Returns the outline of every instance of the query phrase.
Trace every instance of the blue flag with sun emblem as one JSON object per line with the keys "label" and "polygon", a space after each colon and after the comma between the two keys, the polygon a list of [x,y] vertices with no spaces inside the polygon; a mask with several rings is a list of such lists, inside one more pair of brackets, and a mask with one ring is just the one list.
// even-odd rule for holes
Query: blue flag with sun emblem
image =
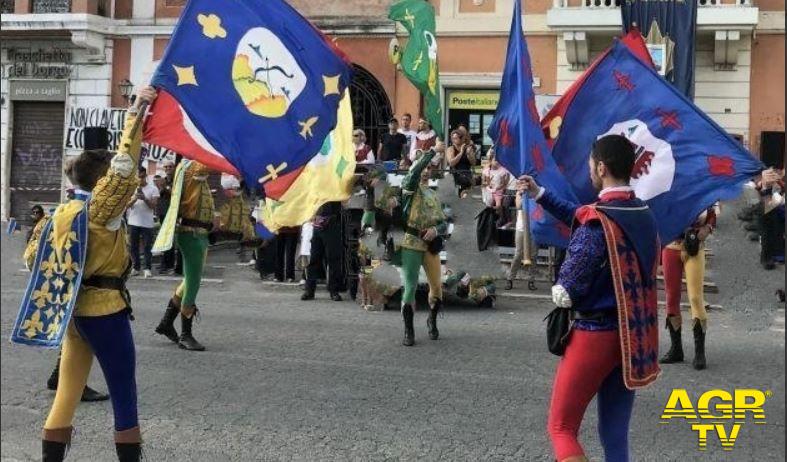
{"label": "blue flag with sun emblem", "polygon": [[[505,65],[502,78],[500,102],[496,110],[494,121],[488,129],[488,134],[494,141],[494,147],[497,160],[516,177],[525,174],[533,176],[537,182],[566,200],[577,202],[573,192],[554,161],[540,125],[540,117],[536,107],[531,64],[526,41],[523,33],[520,0],[514,1],[514,9]],[[544,211],[535,201],[529,200],[525,207],[530,216],[531,231],[536,242],[541,244],[566,247],[570,233],[569,228]]]}
{"label": "blue flag with sun emblem", "polygon": [[325,138],[335,126],[340,99],[350,83],[351,73],[347,60],[325,36],[283,0],[190,0],[184,9],[151,84],[160,90],[145,129],[145,139],[173,150],[217,170],[241,174],[247,184],[262,184],[296,174],[319,152]]}

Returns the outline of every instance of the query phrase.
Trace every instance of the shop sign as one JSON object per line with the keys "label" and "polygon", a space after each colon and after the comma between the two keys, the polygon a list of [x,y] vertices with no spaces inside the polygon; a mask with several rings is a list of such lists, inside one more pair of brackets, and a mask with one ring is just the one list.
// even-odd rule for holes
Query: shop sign
{"label": "shop sign", "polygon": [[11,100],[22,101],[63,101],[66,99],[67,85],[67,81],[63,80],[9,80],[9,94]]}
{"label": "shop sign", "polygon": [[9,64],[6,72],[8,78],[65,79],[71,76],[72,70],[72,56],[71,52],[60,49],[54,48],[46,50],[40,49],[36,50],[26,49],[8,49],[8,58]]}
{"label": "shop sign", "polygon": [[499,100],[500,92],[496,90],[477,91],[469,90],[465,91],[450,91],[448,94],[448,108],[462,110],[496,110]]}

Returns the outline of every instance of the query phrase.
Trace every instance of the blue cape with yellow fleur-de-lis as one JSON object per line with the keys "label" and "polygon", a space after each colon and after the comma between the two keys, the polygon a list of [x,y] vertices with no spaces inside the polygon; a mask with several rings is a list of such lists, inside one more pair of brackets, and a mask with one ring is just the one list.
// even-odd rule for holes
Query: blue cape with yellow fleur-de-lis
{"label": "blue cape with yellow fleur-de-lis", "polygon": [[350,85],[351,75],[349,60],[306,19],[284,0],[190,0],[184,9],[151,83],[160,91],[145,127],[145,139],[178,152],[211,168],[232,173],[229,163],[239,172],[249,186],[261,184],[289,175],[296,176],[302,167],[319,153],[325,139],[337,124],[337,109],[342,95]]}
{"label": "blue cape with yellow fleur-de-lis", "polygon": [[11,336],[11,342],[16,343],[55,349],[60,346],[73,313],[82,278],[87,249],[88,229],[88,206],[90,195],[78,193],[73,200],[59,206],[45,227],[39,239],[36,257],[32,268],[30,277]]}

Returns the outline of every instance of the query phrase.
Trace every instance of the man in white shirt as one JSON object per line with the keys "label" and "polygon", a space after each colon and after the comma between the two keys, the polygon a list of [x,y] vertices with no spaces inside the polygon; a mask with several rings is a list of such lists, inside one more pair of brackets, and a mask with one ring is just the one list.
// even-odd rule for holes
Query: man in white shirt
{"label": "man in white shirt", "polygon": [[152,259],[153,231],[155,224],[154,218],[157,203],[159,198],[159,190],[152,182],[148,181],[147,170],[143,167],[138,168],[139,188],[129,204],[127,212],[127,223],[129,227],[130,252],[132,256],[133,265],[132,276],[138,275],[141,269],[140,248],[140,243],[142,244],[144,257],[144,277],[151,277]]}
{"label": "man in white shirt", "polygon": [[400,133],[404,135],[407,139],[407,144],[405,150],[405,152],[409,154],[413,147],[416,137],[417,132],[411,128],[412,118],[411,113],[404,113],[401,118],[401,126],[398,131]]}

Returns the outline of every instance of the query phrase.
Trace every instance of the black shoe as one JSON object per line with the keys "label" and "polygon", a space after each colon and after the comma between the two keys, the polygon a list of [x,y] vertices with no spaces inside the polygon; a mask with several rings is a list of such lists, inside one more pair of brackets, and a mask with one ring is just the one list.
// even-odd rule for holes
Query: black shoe
{"label": "black shoe", "polygon": [[81,402],[94,402],[105,401],[109,399],[109,395],[101,393],[93,389],[88,386],[85,386],[81,398]]}
{"label": "black shoe", "polygon": [[748,235],[748,240],[754,242],[759,241],[760,237],[758,233],[750,232]]}
{"label": "black shoe", "polygon": [[537,289],[537,287],[534,281],[529,281],[528,284],[528,290],[532,291],[536,291]]}
{"label": "black shoe", "polygon": [[442,307],[442,300],[436,300],[433,306],[430,307],[429,314],[427,321],[428,333],[431,340],[437,340],[439,337],[439,331],[437,327],[437,316],[439,312]]}
{"label": "black shoe", "polygon": [[699,319],[695,319],[693,329],[695,349],[695,356],[693,362],[694,369],[698,370],[702,370],[706,368],[705,345],[705,340],[706,334],[701,322]]}
{"label": "black shoe", "polygon": [[181,314],[182,332],[178,344],[180,348],[192,351],[204,351],[205,347],[194,338],[192,334],[192,327],[194,318],[197,313],[195,308],[195,313],[190,319]]}
{"label": "black shoe", "polygon": [[684,361],[684,353],[682,347],[682,328],[675,329],[668,318],[666,322],[666,326],[669,332],[671,344],[670,348],[664,356],[658,361],[663,364],[670,364]]}
{"label": "black shoe", "polygon": [[139,462],[141,457],[141,443],[115,443],[117,456],[119,462]]}
{"label": "black shoe", "polygon": [[301,297],[301,300],[305,301],[309,300],[313,300],[315,296],[314,291],[310,290],[305,290]]}
{"label": "black shoe", "polygon": [[409,304],[404,304],[401,309],[404,325],[404,337],[402,343],[405,346],[414,346],[414,328],[413,324],[414,314],[412,306]]}
{"label": "black shoe", "polygon": [[341,301],[343,300],[340,294],[338,293],[332,293],[330,296],[331,300],[337,302]]}
{"label": "black shoe", "polygon": [[744,225],[744,229],[748,231],[759,231],[760,227],[757,223],[747,223]]}
{"label": "black shoe", "polygon": [[69,445],[66,443],[52,441],[42,440],[42,462],[62,462],[64,459]]}
{"label": "black shoe", "polygon": [[505,290],[512,290],[513,288],[513,281],[509,279],[509,280],[506,281]]}
{"label": "black shoe", "polygon": [[762,267],[766,270],[771,270],[775,269],[776,265],[773,259],[767,259],[762,262]]}
{"label": "black shoe", "polygon": [[176,304],[171,298],[159,325],[155,328],[155,332],[166,337],[175,343],[179,343],[179,336],[174,326],[174,322],[181,309]]}

